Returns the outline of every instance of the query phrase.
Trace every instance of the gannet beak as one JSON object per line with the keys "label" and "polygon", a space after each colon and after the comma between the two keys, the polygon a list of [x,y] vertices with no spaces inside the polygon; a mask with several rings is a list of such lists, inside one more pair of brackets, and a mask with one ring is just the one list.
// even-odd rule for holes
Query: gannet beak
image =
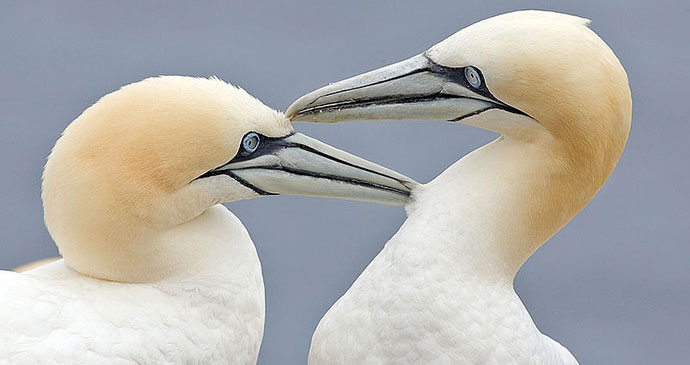
{"label": "gannet beak", "polygon": [[502,109],[514,113],[525,114],[497,99],[488,91],[485,85],[472,86],[467,79],[464,68],[454,68],[440,65],[431,60],[426,54],[421,54],[409,59],[320,88],[298,99],[287,110],[286,115],[294,121],[330,122],[364,120],[400,120],[404,119],[423,120],[439,120],[458,121],[491,109]]}
{"label": "gannet beak", "polygon": [[336,198],[350,200],[366,201],[390,205],[404,205],[408,202],[411,190],[418,184],[413,180],[396,172],[328,145],[322,142],[299,133],[295,133],[284,137],[274,138],[262,136],[258,148],[248,156],[238,156],[228,163],[204,174],[200,178],[223,174],[231,177],[260,195],[272,195],[277,194]]}

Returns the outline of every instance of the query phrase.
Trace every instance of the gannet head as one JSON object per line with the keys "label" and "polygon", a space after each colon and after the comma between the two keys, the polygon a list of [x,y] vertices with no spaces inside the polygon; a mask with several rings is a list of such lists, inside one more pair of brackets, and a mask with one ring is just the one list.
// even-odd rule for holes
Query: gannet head
{"label": "gannet head", "polygon": [[85,274],[116,280],[131,280],[110,272],[105,274],[98,271],[117,255],[130,255],[121,262],[133,262],[138,250],[146,250],[147,241],[160,232],[190,221],[215,204],[273,194],[306,195],[370,201],[396,205],[404,204],[414,183],[411,179],[295,132],[283,114],[269,108],[243,90],[216,79],[168,76],[147,79],[124,87],[104,97],[87,109],[67,127],[50,154],[44,171],[42,194],[46,226],[69,266]]}
{"label": "gannet head", "polygon": [[[588,21],[579,17],[543,11],[518,11],[484,20],[465,28],[420,54],[407,60],[323,87],[300,98],[288,108],[286,115],[294,121],[396,120],[411,119],[455,121],[501,133],[504,138],[540,147],[540,157],[519,163],[537,165],[542,170],[533,175],[531,201],[521,203],[534,209],[533,225],[547,228],[537,241],[545,240],[577,213],[591,199],[611,173],[621,154],[629,132],[631,120],[631,97],[626,73],[611,49],[588,27]],[[553,224],[543,223],[552,219]]]}
{"label": "gannet head", "polygon": [[627,138],[631,116],[631,101],[626,72],[606,43],[587,27],[589,21],[575,16],[543,11],[518,11],[483,20],[463,29],[419,55],[398,63],[323,87],[300,98],[289,107],[286,113],[293,121],[330,122],[352,120],[374,120],[411,119],[456,121],[498,132],[508,136],[530,138],[545,131],[553,137],[568,140],[569,144],[586,143],[590,137],[602,143],[615,145],[615,155],[620,153]]}

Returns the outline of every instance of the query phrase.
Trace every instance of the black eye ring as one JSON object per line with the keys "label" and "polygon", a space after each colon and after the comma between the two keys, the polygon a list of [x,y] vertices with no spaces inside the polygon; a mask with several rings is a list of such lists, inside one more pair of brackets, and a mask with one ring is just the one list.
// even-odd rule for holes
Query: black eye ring
{"label": "black eye ring", "polygon": [[260,142],[260,138],[258,134],[254,132],[250,132],[245,135],[242,140],[242,144],[241,155],[243,156],[247,156],[251,154],[256,151],[259,146]]}
{"label": "black eye ring", "polygon": [[468,83],[473,87],[477,89],[481,86],[482,82],[480,72],[479,74],[478,70],[471,66],[467,66],[464,71],[465,77]]}

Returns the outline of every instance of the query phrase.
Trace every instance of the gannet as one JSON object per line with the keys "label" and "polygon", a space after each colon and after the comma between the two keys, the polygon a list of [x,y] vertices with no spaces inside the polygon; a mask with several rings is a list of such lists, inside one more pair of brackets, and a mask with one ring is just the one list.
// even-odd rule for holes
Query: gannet
{"label": "gannet", "polygon": [[266,106],[243,90],[217,79],[170,76],[142,80],[105,96],[75,119],[65,130],[52,151],[44,169],[42,191],[45,223],[64,259],[25,273],[0,272],[0,363],[147,363],[256,363],[264,326],[264,289],[259,259],[254,245],[240,220],[219,203],[276,194],[323,196],[404,205],[414,182],[399,174],[295,132],[284,115]]}
{"label": "gannet", "polygon": [[[398,119],[450,120],[500,133],[499,138],[460,159],[434,180],[413,191],[406,221],[349,289],[322,318],[312,338],[309,360],[312,364],[399,363],[487,364],[532,363],[578,363],[567,349],[540,332],[512,287],[515,274],[528,257],[572,218],[591,200],[614,169],[626,143],[631,121],[631,96],[625,71],[611,49],[587,26],[589,21],[578,17],[543,11],[521,11],[497,16],[474,24],[458,32],[413,58],[318,89],[297,100],[285,113],[295,121],[389,120]],[[434,146],[420,141],[420,151]]]}

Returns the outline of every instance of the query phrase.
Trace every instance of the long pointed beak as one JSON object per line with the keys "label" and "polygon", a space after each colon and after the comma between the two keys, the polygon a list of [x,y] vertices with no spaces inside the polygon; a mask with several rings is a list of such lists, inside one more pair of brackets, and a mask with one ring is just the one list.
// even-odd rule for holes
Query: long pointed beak
{"label": "long pointed beak", "polygon": [[298,99],[287,110],[286,115],[294,121],[330,122],[364,120],[438,120],[456,121],[496,108],[516,113],[525,114],[497,99],[484,87],[472,87],[466,79],[464,69],[442,66],[434,62],[424,53],[406,60],[320,88]]}
{"label": "long pointed beak", "polygon": [[299,133],[283,137],[273,138],[262,136],[258,149],[248,156],[238,156],[228,163],[205,174],[199,178],[223,174],[231,177],[260,195],[271,195],[275,194],[326,197],[373,202],[389,205],[404,205],[408,202],[411,190],[419,184],[413,180],[396,172],[328,145]]}

